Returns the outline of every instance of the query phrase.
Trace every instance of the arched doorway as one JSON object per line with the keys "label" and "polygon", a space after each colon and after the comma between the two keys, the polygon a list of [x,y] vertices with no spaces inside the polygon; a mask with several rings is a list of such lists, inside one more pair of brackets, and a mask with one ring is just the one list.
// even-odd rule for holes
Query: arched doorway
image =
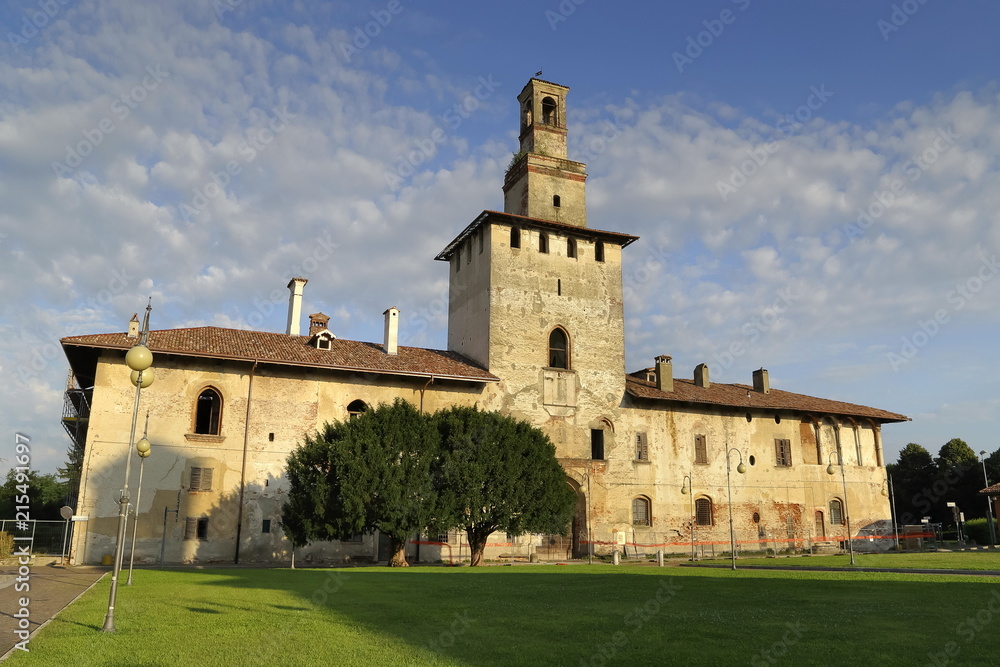
{"label": "arched doorway", "polygon": [[587,502],[586,497],[581,488],[574,480],[568,478],[567,482],[577,495],[577,503],[576,512],[573,518],[571,528],[572,544],[571,553],[573,559],[586,558],[589,554],[589,539],[587,519]]}

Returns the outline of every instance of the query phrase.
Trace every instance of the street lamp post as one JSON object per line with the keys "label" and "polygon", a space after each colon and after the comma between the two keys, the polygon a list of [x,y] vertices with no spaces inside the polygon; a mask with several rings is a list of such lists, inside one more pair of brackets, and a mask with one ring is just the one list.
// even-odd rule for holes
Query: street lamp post
{"label": "street lamp post", "polygon": [[882,491],[883,495],[888,495],[890,502],[892,524],[894,539],[894,543],[897,550],[899,549],[898,530],[896,522],[896,517],[894,497],[894,493],[891,476],[887,474],[888,494],[884,485]]}
{"label": "street lamp post", "polygon": [[692,477],[690,473],[683,477],[681,493],[690,496],[690,512],[691,522],[690,526],[691,538],[691,562],[695,561],[695,530],[696,520],[694,508],[694,498]]}
{"label": "street lamp post", "polygon": [[[841,452],[836,452],[839,466],[841,471],[842,477],[844,496],[844,507],[847,529],[847,535],[850,557],[850,562],[852,566],[856,566],[853,547],[853,543],[849,510],[849,504],[847,496],[846,477]],[[835,470],[832,461],[833,454],[831,454],[829,463],[826,471],[830,475],[835,475]]]}
{"label": "street lamp post", "polygon": [[[988,511],[988,521],[991,544],[991,546],[997,544],[996,526],[994,520],[992,509],[992,500],[990,496],[986,496],[987,507]],[[980,454],[984,475],[984,480],[986,487],[989,487],[990,485],[985,464],[986,451],[982,450]]]}
{"label": "street lamp post", "polygon": [[742,459],[742,453],[735,447],[727,450],[727,487],[729,511],[729,523],[731,543],[731,556],[732,570],[736,570],[736,545],[733,522],[732,500],[731,487],[731,474],[730,455],[735,450],[739,456],[739,463],[737,467],[737,472],[741,474],[745,474],[746,468]]}
{"label": "street lamp post", "polygon": [[140,464],[139,477],[136,491],[137,495],[134,510],[132,538],[130,550],[130,556],[129,573],[126,585],[132,585],[133,581],[133,569],[136,537],[137,529],[139,506],[141,495],[141,489],[143,474],[144,460],[151,454],[151,442],[147,439],[148,425],[148,411],[147,413],[143,436],[136,444],[136,452],[140,459]]}
{"label": "street lamp post", "polygon": [[[135,443],[135,435],[141,389],[151,383],[150,378],[152,374],[148,370],[152,364],[152,354],[146,345],[148,341],[151,304],[147,304],[139,342],[126,353],[125,361],[129,368],[137,374],[132,381],[136,388],[135,392],[124,483],[119,500],[119,521],[116,539],[115,555],[108,608],[103,628],[103,632],[115,632],[114,613],[118,582],[122,564],[127,520],[127,509],[129,504],[128,487],[132,450]],[[144,378],[144,373],[150,373],[150,375]]]}

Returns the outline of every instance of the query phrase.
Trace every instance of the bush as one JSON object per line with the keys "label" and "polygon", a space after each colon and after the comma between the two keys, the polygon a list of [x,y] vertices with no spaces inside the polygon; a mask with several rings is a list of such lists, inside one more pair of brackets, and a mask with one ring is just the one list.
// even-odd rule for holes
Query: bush
{"label": "bush", "polygon": [[987,519],[983,518],[969,520],[965,522],[965,527],[967,534],[967,540],[974,540],[979,545],[990,545],[990,532]]}

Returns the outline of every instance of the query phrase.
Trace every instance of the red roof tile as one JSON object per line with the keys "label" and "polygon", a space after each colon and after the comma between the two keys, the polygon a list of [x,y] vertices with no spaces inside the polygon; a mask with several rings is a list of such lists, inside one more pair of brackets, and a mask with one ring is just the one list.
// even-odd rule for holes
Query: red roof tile
{"label": "red roof tile", "polygon": [[[483,382],[496,382],[500,379],[455,352],[400,346],[396,356],[387,355],[380,344],[346,340],[331,340],[331,349],[323,350],[307,345],[311,336],[293,336],[275,333],[212,327],[150,331],[149,347],[153,352],[220,359],[254,360],[278,364],[414,376],[449,378]],[[62,338],[64,348],[69,346],[128,350],[137,340],[128,338],[125,333],[106,333]]]}
{"label": "red roof tile", "polygon": [[654,382],[629,374],[626,378],[626,391],[636,398],[653,400],[699,404],[711,404],[751,411],[763,409],[770,410],[786,410],[809,413],[817,413],[869,418],[882,422],[911,421],[907,416],[875,408],[772,389],[766,394],[754,390],[749,385],[712,383],[708,388],[699,387],[691,380],[674,378],[672,391],[668,392],[657,390]]}

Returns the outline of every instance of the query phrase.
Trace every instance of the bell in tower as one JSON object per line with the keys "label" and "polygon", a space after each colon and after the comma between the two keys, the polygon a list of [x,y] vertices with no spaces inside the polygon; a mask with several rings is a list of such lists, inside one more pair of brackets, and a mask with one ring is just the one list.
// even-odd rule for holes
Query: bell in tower
{"label": "bell in tower", "polygon": [[586,228],[586,209],[585,194],[586,168],[584,164],[567,159],[566,97],[570,88],[532,77],[518,96],[520,108],[520,148],[506,174],[504,185],[504,212]]}

